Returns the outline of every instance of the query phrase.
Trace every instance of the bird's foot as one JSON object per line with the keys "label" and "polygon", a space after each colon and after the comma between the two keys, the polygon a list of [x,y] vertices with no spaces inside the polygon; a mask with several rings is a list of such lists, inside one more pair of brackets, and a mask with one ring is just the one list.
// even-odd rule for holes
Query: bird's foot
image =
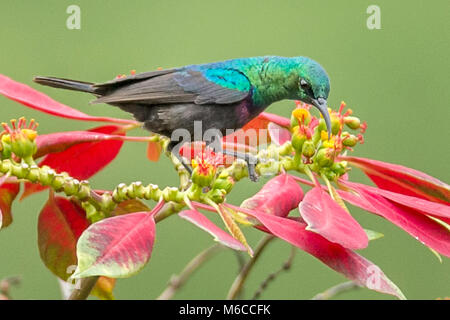
{"label": "bird's foot", "polygon": [[239,159],[241,159],[245,161],[247,165],[249,179],[253,182],[257,182],[259,178],[259,177],[256,172],[256,164],[258,163],[258,159],[253,155],[248,153],[244,153],[227,150],[226,151],[225,149],[220,151],[222,154],[227,155],[233,156]]}
{"label": "bird's foot", "polygon": [[257,182],[259,179],[259,177],[256,172],[256,165],[255,163],[251,163],[247,162],[247,163],[249,178],[252,182]]}

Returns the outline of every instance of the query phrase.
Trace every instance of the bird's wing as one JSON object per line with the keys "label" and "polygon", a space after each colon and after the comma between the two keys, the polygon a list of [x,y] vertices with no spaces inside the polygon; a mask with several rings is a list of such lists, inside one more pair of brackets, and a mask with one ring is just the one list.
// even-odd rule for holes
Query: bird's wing
{"label": "bird's wing", "polygon": [[108,83],[96,85],[104,93],[92,103],[123,103],[134,102],[146,104],[194,103],[199,105],[211,103],[222,104],[230,104],[243,100],[249,95],[251,88],[251,84],[247,77],[238,70],[218,68],[210,69],[174,69],[158,74],[151,73],[137,75],[132,79],[119,79]]}

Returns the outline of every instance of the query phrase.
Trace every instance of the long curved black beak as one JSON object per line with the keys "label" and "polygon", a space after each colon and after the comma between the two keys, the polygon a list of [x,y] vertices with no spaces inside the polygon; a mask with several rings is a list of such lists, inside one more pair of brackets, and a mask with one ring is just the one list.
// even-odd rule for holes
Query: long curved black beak
{"label": "long curved black beak", "polygon": [[319,98],[317,99],[313,99],[312,102],[314,106],[318,108],[324,119],[327,127],[328,136],[330,139],[331,135],[331,123],[330,116],[328,111],[327,102],[324,98]]}

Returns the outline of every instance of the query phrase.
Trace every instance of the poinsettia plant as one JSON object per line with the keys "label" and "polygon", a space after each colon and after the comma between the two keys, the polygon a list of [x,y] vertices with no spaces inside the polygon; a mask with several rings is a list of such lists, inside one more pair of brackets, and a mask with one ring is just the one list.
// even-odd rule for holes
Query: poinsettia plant
{"label": "poinsettia plant", "polygon": [[[129,277],[139,272],[150,260],[158,223],[170,216],[177,215],[209,233],[221,247],[247,252],[251,257],[230,289],[228,298],[237,298],[249,271],[268,241],[278,238],[312,255],[332,269],[346,276],[353,284],[404,299],[403,293],[378,267],[355,251],[367,247],[370,241],[383,235],[363,228],[352,216],[346,202],[384,218],[402,229],[429,248],[437,255],[450,256],[450,189],[447,184],[422,172],[399,165],[347,155],[359,144],[364,142],[363,135],[367,127],[343,102],[337,111],[330,110],[333,134],[328,136],[324,120],[313,116],[309,111],[310,106],[297,102],[290,119],[263,112],[241,130],[223,139],[224,148],[252,153],[257,160],[256,171],[259,175],[271,177],[257,193],[239,205],[227,202],[227,196],[238,181],[248,176],[247,163],[212,151],[200,143],[185,144],[179,153],[192,163],[193,173],[189,174],[177,158],[166,152],[169,161],[173,162],[180,178],[179,186],[161,188],[148,182],[120,182],[114,190],[96,189],[87,180],[108,165],[118,155],[124,142],[135,141],[148,143],[147,158],[157,162],[169,142],[166,137],[153,134],[146,137],[130,136],[129,132],[140,127],[140,123],[133,120],[91,116],[60,103],[25,85],[0,74],[0,93],[6,97],[41,112],[74,120],[106,123],[94,129],[38,135],[36,121],[21,119],[2,124],[3,130],[0,134],[0,228],[7,228],[12,222],[11,206],[22,188],[21,200],[32,194],[48,190],[50,196],[38,216],[38,245],[41,258],[48,269],[64,282],[79,279],[71,294],[71,299],[83,299],[92,294],[104,299],[112,298],[115,279]],[[244,227],[254,227],[266,235],[255,249],[247,242]],[[374,187],[349,180],[351,166],[360,169],[375,183]],[[241,138],[250,130],[267,130],[269,136],[263,147],[260,139],[250,142]],[[219,214],[224,226],[215,225],[207,216]],[[164,292],[160,298],[168,298],[172,293]],[[205,256],[193,260],[198,264]],[[301,185],[307,186],[308,192],[303,191]],[[293,213],[297,207],[300,215]]]}

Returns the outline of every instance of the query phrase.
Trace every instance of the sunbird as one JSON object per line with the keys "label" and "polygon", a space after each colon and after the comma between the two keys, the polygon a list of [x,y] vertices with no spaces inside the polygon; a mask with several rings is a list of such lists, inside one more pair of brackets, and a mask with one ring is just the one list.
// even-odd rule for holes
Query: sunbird
{"label": "sunbird", "polygon": [[[235,130],[241,128],[273,103],[284,99],[299,100],[317,107],[324,119],[330,136],[331,124],[327,103],[330,87],[329,78],[326,72],[318,62],[306,57],[261,56],[261,57],[241,58],[223,61],[148,72],[120,77],[104,83],[96,83],[51,77],[35,76],[34,81],[42,85],[90,93],[98,98],[91,103],[105,103],[115,106],[133,114],[137,121],[143,122],[144,129],[171,138],[174,131],[178,129],[185,129],[191,136],[191,141],[197,141],[207,129],[217,129],[224,135],[229,128]],[[167,149],[172,152],[191,173],[191,169],[182,159],[176,147],[179,140],[170,140]],[[249,176],[252,180],[257,180],[254,164],[249,162],[250,156],[233,152],[232,156],[244,158],[248,162]],[[201,121],[201,133],[194,134],[194,121]],[[231,154],[226,150],[219,150],[224,154]]]}

